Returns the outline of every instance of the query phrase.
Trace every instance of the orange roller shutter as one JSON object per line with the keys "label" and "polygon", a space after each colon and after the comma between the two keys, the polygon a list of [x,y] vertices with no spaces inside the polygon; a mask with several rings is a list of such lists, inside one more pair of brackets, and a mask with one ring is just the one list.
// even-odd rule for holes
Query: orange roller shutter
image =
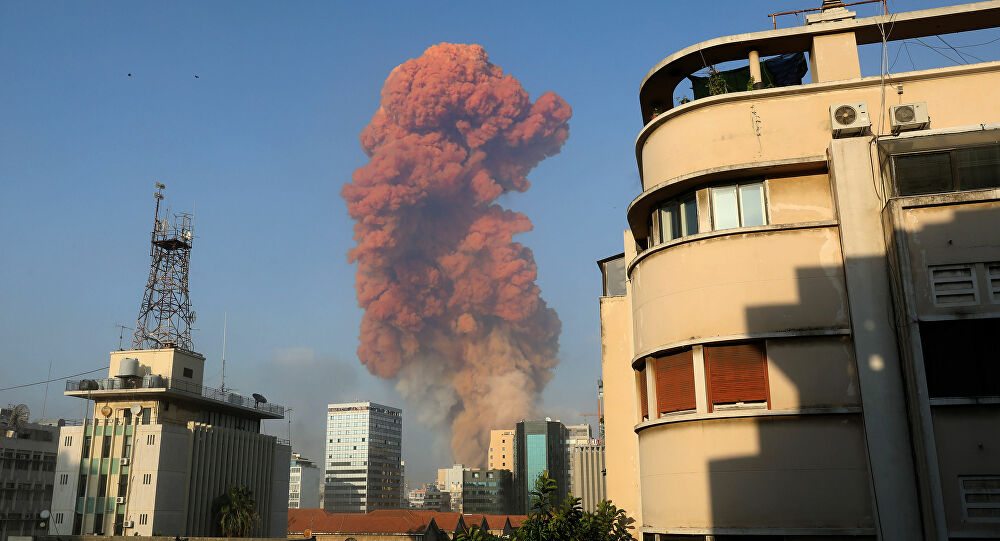
{"label": "orange roller shutter", "polygon": [[687,350],[657,359],[655,365],[655,373],[657,396],[657,409],[659,414],[696,409],[696,402],[692,350]]}
{"label": "orange roller shutter", "polygon": [[705,346],[704,351],[710,404],[721,404],[741,402],[769,402],[768,394],[765,350],[762,342],[721,346]]}

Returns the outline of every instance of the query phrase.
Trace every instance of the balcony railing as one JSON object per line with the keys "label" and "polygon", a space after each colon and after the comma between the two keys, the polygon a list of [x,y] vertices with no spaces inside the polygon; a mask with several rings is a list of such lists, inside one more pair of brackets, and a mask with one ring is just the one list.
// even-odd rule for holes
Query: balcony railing
{"label": "balcony railing", "polygon": [[140,378],[119,378],[72,380],[66,380],[66,391],[92,391],[146,389],[159,389],[177,391],[194,395],[220,402],[277,415],[284,416],[285,406],[269,403],[257,402],[254,398],[185,381],[154,375],[147,375]]}

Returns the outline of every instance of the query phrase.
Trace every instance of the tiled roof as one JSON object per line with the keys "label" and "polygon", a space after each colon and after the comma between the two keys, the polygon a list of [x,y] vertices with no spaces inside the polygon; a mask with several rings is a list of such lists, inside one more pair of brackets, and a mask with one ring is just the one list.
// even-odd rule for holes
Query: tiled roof
{"label": "tiled roof", "polygon": [[479,527],[485,517],[490,530],[502,529],[508,517],[513,528],[517,528],[526,517],[522,515],[490,515],[472,514],[466,515],[428,510],[412,510],[406,509],[378,510],[367,513],[330,513],[320,509],[288,509],[288,535],[299,535],[308,529],[314,534],[339,533],[349,534],[372,533],[425,533],[432,524],[438,529],[451,533],[474,525]]}

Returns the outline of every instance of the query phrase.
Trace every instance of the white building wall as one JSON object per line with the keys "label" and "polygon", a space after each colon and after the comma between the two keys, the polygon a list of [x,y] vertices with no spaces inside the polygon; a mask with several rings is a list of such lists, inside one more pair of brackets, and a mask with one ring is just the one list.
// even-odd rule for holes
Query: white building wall
{"label": "white building wall", "polygon": [[[83,434],[83,426],[65,426],[60,428],[51,513],[54,518],[61,513],[61,520],[58,524],[54,519],[49,521],[49,534],[54,535],[67,535],[71,534],[76,505],[77,486],[80,474],[80,458],[82,450]],[[66,484],[61,484],[61,475],[66,475]]]}

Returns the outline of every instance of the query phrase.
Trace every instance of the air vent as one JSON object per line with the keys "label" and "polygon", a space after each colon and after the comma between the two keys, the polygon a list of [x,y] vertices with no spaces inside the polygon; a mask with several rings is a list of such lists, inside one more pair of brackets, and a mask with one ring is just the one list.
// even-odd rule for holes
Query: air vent
{"label": "air vent", "polygon": [[893,133],[898,133],[902,131],[922,129],[929,127],[930,121],[927,111],[926,103],[921,102],[917,103],[890,106],[890,122]]}
{"label": "air vent", "polygon": [[974,265],[963,265],[933,266],[929,267],[931,286],[934,304],[938,306],[973,305],[979,304],[978,290],[976,286],[976,275]]}
{"label": "air vent", "polygon": [[994,476],[959,476],[964,515],[967,520],[977,522],[1000,522],[1000,477]]}
{"label": "air vent", "polygon": [[995,303],[1000,303],[1000,262],[986,263],[987,275],[989,283],[991,301]]}
{"label": "air vent", "polygon": [[842,137],[858,135],[863,135],[869,130],[871,125],[867,111],[867,107],[864,102],[833,104],[830,109],[832,133],[836,137]]}

